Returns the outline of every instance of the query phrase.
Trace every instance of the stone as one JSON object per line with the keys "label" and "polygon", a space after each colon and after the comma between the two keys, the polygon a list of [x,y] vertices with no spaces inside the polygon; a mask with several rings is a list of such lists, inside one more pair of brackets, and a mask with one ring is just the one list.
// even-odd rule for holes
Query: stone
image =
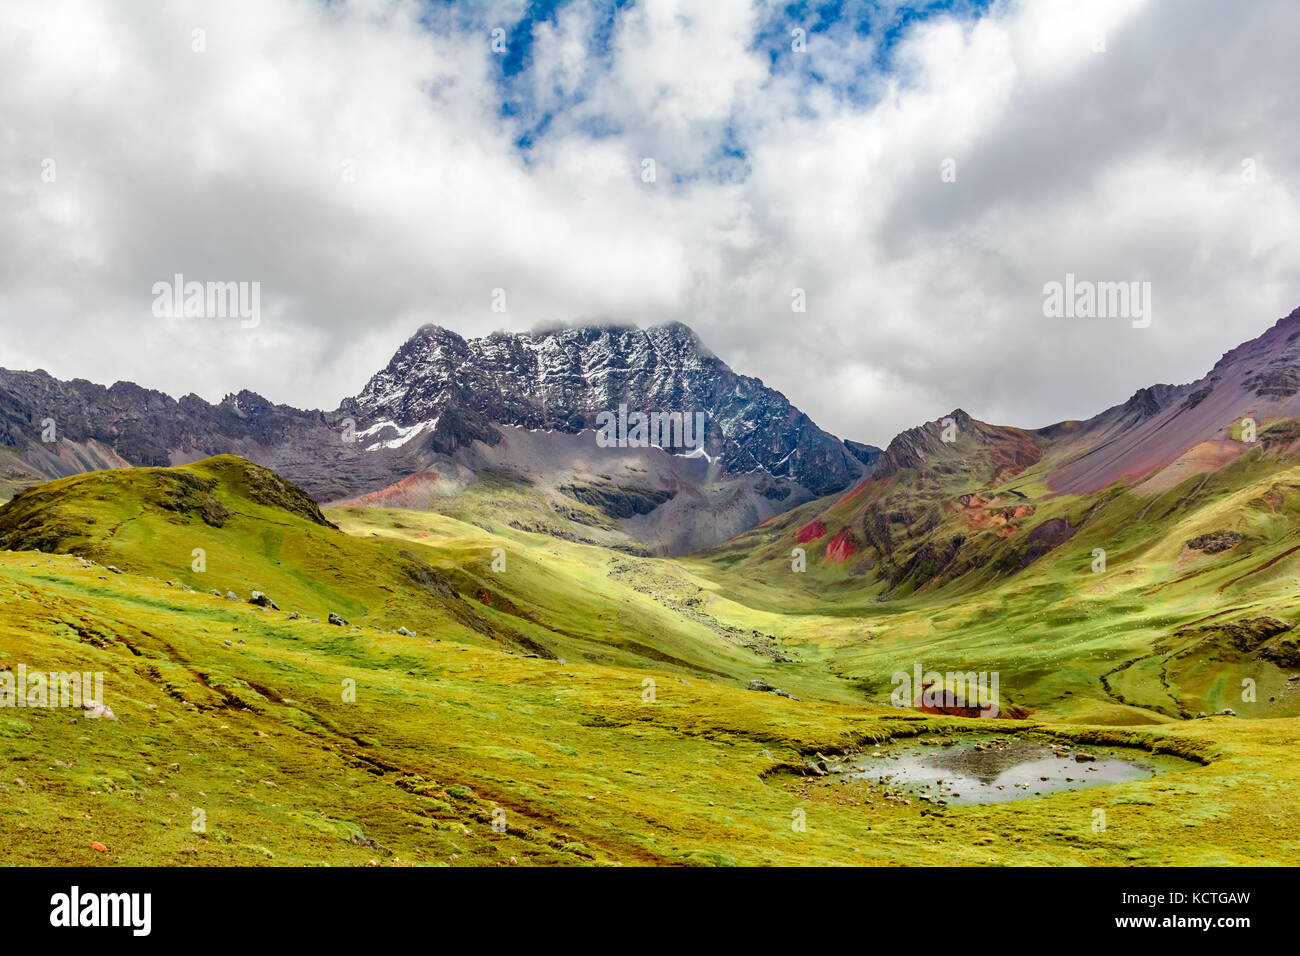
{"label": "stone", "polygon": [[248,603],[273,610],[279,610],[278,605],[268,596],[262,592],[255,590],[252,592]]}

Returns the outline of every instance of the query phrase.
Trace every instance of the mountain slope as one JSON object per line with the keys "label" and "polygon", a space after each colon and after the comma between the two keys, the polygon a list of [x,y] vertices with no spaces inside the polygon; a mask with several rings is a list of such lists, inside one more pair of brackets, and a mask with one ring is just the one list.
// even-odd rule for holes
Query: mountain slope
{"label": "mountain slope", "polygon": [[[1160,385],[1138,391],[1129,401],[1082,423],[1066,423],[1043,430],[1043,435],[1061,446],[1056,466],[1047,481],[1058,492],[1094,492],[1117,481],[1155,476],[1152,491],[1163,491],[1191,472],[1212,470],[1248,450],[1249,443],[1241,441],[1241,421],[1251,418],[1259,428],[1273,420],[1300,416],[1300,309],[1295,309],[1260,336],[1226,353],[1203,378],[1183,386]],[[1161,479],[1152,472],[1170,471]]]}
{"label": "mountain slope", "polygon": [[[356,398],[342,403],[341,412],[355,415],[365,434],[377,441],[412,441],[418,436],[428,448],[446,454],[471,441],[496,442],[492,424],[573,433],[595,429],[599,412],[616,412],[621,404],[632,411],[706,413],[704,450],[721,464],[721,475],[735,476],[756,470],[791,479],[818,495],[843,488],[868,470],[853,449],[821,430],[778,392],[750,377],[738,375],[707,350],[691,330],[678,322],[647,329],[612,326],[568,328],[516,335],[501,333],[470,340],[428,324],[399,349],[388,366],[374,377]],[[870,459],[870,446],[859,446]]]}
{"label": "mountain slope", "polygon": [[781,635],[723,627],[701,613],[681,611],[701,588],[669,565],[596,546],[573,543],[527,530],[506,528],[499,534],[437,514],[362,508],[320,510],[307,494],[267,469],[230,455],[170,468],[117,469],[64,478],[28,489],[0,508],[0,550],[69,554],[223,604],[229,591],[242,604],[259,590],[287,613],[324,622],[337,613],[346,632],[386,640],[401,627],[433,639],[452,639],[551,660],[566,658],[636,667],[652,663],[687,674],[743,684],[756,677],[777,678],[788,655],[781,651]]}
{"label": "mountain slope", "polygon": [[[237,454],[274,469],[302,486],[319,502],[380,503],[421,501],[462,515],[474,512],[487,489],[475,486],[481,478],[512,474],[533,489],[519,514],[501,523],[554,529],[561,536],[671,555],[712,544],[815,496],[846,487],[869,473],[879,450],[832,437],[760,380],[735,374],[680,323],[642,330],[612,325],[467,340],[431,325],[419,330],[355,399],[346,399],[335,412],[300,411],[243,391],[212,406],[193,395],[178,400],[125,382],[106,388],[85,381],[61,382],[42,372],[0,372],[0,496],[41,480],[102,468],[181,464],[217,454]],[[621,407],[633,412],[703,415],[702,447],[601,447],[593,430],[602,411],[617,414]]]}

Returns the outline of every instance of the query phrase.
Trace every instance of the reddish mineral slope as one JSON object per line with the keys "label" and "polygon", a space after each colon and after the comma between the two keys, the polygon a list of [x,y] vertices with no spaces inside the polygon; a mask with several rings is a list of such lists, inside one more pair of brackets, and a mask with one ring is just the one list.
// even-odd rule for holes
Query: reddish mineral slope
{"label": "reddish mineral slope", "polygon": [[1123,479],[1136,480],[1176,461],[1197,446],[1206,446],[1183,461],[1183,467],[1217,468],[1251,446],[1235,439],[1232,428],[1246,418],[1253,418],[1259,428],[1277,418],[1300,415],[1300,312],[1299,308],[1258,337],[1226,353],[1206,376],[1192,384],[1179,386],[1160,385],[1138,391],[1126,404],[1114,407],[1085,422],[1069,422],[1043,429],[1040,433],[1060,448],[1061,463],[1047,479],[1053,492],[1089,494]]}
{"label": "reddish mineral slope", "polygon": [[[1191,476],[1217,471],[1255,446],[1240,440],[1241,420],[1252,418],[1264,448],[1300,457],[1300,422],[1267,430],[1276,420],[1300,418],[1300,312],[1299,308],[1258,337],[1226,353],[1206,376],[1189,385],[1153,385],[1086,421],[1070,421],[1036,430],[986,424],[957,409],[947,416],[898,434],[881,456],[871,476],[847,492],[794,513],[782,548],[819,542],[818,556],[824,565],[848,565],[850,577],[872,570],[892,587],[924,587],[938,576],[955,576],[970,564],[966,539],[985,532],[1024,543],[1019,554],[996,566],[997,555],[978,557],[996,571],[1011,571],[1067,540],[1077,529],[1061,519],[1035,518],[1044,483],[1050,497],[1066,494],[1093,494],[1124,480],[1145,496],[1163,493]],[[1027,472],[1023,492],[1011,479]]]}

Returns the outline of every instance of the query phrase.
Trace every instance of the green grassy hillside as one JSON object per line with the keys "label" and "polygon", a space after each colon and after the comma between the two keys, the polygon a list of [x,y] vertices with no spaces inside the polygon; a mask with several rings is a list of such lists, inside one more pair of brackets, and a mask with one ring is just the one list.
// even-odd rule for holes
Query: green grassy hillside
{"label": "green grassy hillside", "polygon": [[[1253,718],[1300,715],[1300,663],[1294,632],[1276,630],[1299,623],[1296,576],[1300,560],[1300,469],[1264,445],[1210,475],[1194,475],[1159,495],[1120,485],[1091,496],[1047,495],[1033,467],[982,487],[965,471],[948,476],[910,473],[867,484],[856,493],[806,506],[682,564],[729,601],[783,614],[792,629],[812,633],[832,654],[838,672],[873,687],[874,700],[887,698],[890,674],[920,660],[935,667],[1001,671],[1003,695],[1036,711],[1110,722],[1145,722],[1230,709]],[[844,561],[833,543],[856,536],[863,545]],[[793,549],[806,551],[806,572],[792,571]]]}
{"label": "green grassy hillside", "polygon": [[[1182,694],[1231,696],[1209,660],[1271,629],[1206,630],[1215,622],[1282,614],[1267,596],[1285,582],[1259,565],[1288,548],[1286,521],[1250,520],[1251,557],[1172,553],[1175,535],[1214,529],[1238,508],[1225,495],[1203,524],[1171,516],[1167,542],[1114,562],[1086,588],[1067,588],[1067,572],[1042,565],[989,590],[982,603],[913,596],[887,604],[828,601],[822,612],[778,596],[783,578],[737,583],[726,562],[651,560],[512,528],[499,534],[440,515],[368,509],[316,510],[271,473],[227,457],[180,468],[96,473],[40,486],[1,510],[0,588],[0,670],[101,671],[113,721],[66,709],[0,708],[0,828],[22,836],[5,844],[4,863],[163,864],[840,864],[864,863],[1227,864],[1300,862],[1300,771],[1293,762],[1299,720],[1236,708],[1243,716],[1180,721],[1138,661],[1161,657]],[[872,788],[804,774],[807,760],[896,736],[945,735],[973,727],[1152,748],[1193,758],[1195,765],[1150,779],[998,805],[934,808],[882,800]],[[1035,710],[1029,721],[965,721],[886,706],[889,674],[917,658],[945,669],[960,652],[973,669],[986,660],[1005,665],[1004,695]],[[1218,587],[1234,612],[1196,624]],[[755,677],[779,686],[794,698],[746,689]],[[254,588],[273,597],[279,611],[245,603]],[[1283,631],[1238,654],[1255,662]],[[1093,831],[1095,809],[1108,811],[1105,832]],[[205,550],[206,571],[193,570],[194,548]],[[803,810],[807,831],[791,829],[792,815]],[[748,588],[772,600],[741,602]]]}

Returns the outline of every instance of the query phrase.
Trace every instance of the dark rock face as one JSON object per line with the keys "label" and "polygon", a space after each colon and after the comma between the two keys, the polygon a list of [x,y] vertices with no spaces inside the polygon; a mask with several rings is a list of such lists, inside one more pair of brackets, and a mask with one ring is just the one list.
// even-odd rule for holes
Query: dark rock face
{"label": "dark rock face", "polygon": [[706,413],[704,452],[720,462],[723,474],[738,475],[757,470],[793,479],[819,496],[840,490],[869,473],[881,451],[871,446],[843,442],[823,431],[779,393],[755,378],[739,375],[710,353],[687,326],[676,323],[648,329],[612,326],[585,327],[515,335],[499,333],[471,341],[436,326],[423,326],[355,398],[344,402],[339,413],[352,417],[377,440],[401,440],[404,430],[423,427],[420,439],[443,455],[476,439],[490,444],[498,440],[493,424],[572,433],[596,428],[598,413],[618,411]]}
{"label": "dark rock face", "polygon": [[1217,531],[1198,536],[1185,542],[1188,548],[1195,550],[1200,550],[1207,554],[1213,554],[1228,550],[1239,544],[1243,539],[1242,533],[1233,531]]}
{"label": "dark rock face", "polygon": [[1246,386],[1254,389],[1255,395],[1262,398],[1289,398],[1300,391],[1300,370],[1293,366],[1285,366],[1266,370],[1248,380]]}
{"label": "dark rock face", "polygon": [[176,400],[162,393],[121,381],[108,388],[79,379],[63,383],[43,371],[25,372],[0,369],[0,444],[16,447],[40,440],[43,420],[53,419],[57,437],[79,442],[96,440],[136,466],[168,466],[181,457],[200,458],[232,451],[232,444],[274,446],[309,427],[326,424],[322,413],[275,405],[255,393],[243,391],[213,406],[192,394]]}
{"label": "dark rock face", "polygon": [[672,497],[672,492],[659,489],[614,486],[610,484],[587,483],[562,486],[560,491],[580,502],[595,506],[611,518],[627,518],[637,515],[647,514]]}
{"label": "dark rock face", "polygon": [[1175,632],[1176,636],[1194,636],[1211,639],[1230,644],[1239,651],[1249,653],[1257,650],[1279,636],[1293,630],[1293,625],[1279,619],[1265,616],[1256,618],[1244,618],[1233,622],[1204,626],[1197,628],[1184,628]]}
{"label": "dark rock face", "polygon": [[1300,638],[1293,624],[1271,616],[1244,618],[1231,622],[1181,628],[1173,633],[1176,638],[1194,638],[1202,649],[1209,648],[1215,659],[1231,659],[1238,654],[1248,654],[1271,662],[1279,667],[1288,669],[1300,667]]}

